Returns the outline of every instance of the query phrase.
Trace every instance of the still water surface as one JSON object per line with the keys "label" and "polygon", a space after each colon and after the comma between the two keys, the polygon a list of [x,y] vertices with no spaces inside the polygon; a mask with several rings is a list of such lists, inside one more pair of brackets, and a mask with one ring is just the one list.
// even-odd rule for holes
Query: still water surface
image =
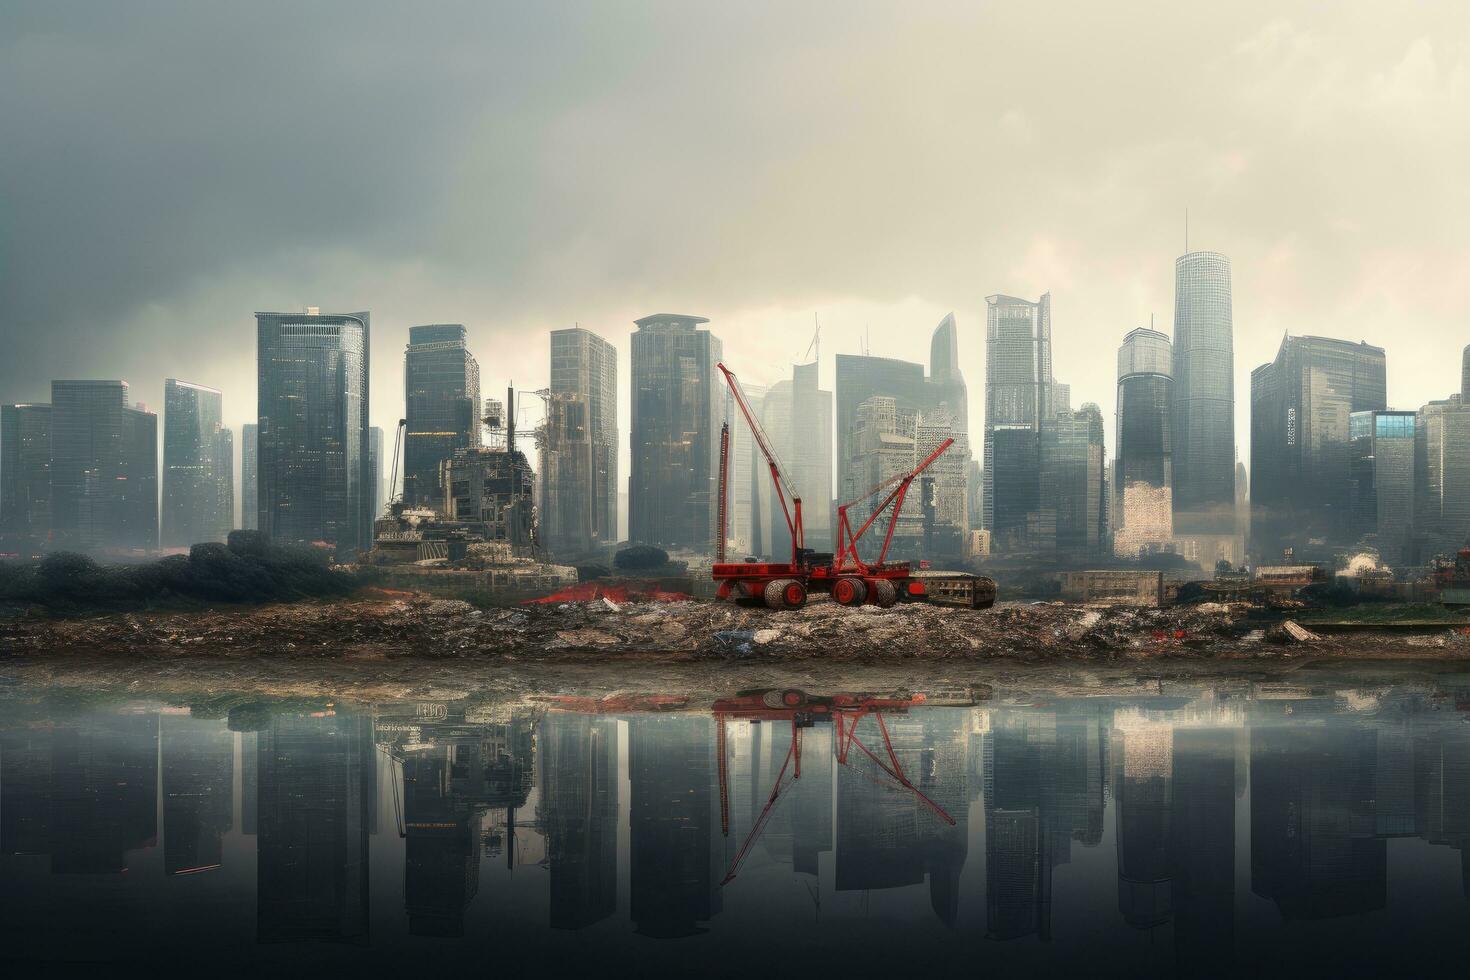
{"label": "still water surface", "polygon": [[1024,703],[798,714],[801,772],[795,780],[792,711],[598,712],[538,703],[474,708],[425,701],[360,707],[296,704],[222,712],[139,700],[66,707],[21,698],[0,703],[0,961],[45,975],[85,963],[221,973],[446,968],[498,973],[751,976],[826,969],[841,975],[1075,974],[1084,976],[1462,974],[1470,944],[1470,702],[1467,691],[1431,686],[1323,689],[1257,684],[1149,697],[1030,698]]}

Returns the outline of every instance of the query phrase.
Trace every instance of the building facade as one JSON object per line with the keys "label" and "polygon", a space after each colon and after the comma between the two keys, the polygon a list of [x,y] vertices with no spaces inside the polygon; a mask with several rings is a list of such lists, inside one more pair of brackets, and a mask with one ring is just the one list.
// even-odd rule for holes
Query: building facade
{"label": "building facade", "polygon": [[[588,513],[567,515],[565,525],[584,529],[576,546],[584,551],[617,541],[618,454],[619,450],[617,403],[617,349],[601,336],[579,327],[552,331],[550,338],[550,392],[555,396],[569,396],[584,405],[580,427],[585,428],[588,462],[578,487],[557,490],[559,500],[565,494],[568,503],[579,500]],[[545,520],[549,523],[562,519],[552,512],[551,497],[544,497]],[[554,535],[548,532],[545,543],[555,552]],[[573,543],[568,538],[562,546]]]}
{"label": "building facade", "polygon": [[480,400],[479,364],[466,348],[466,328],[460,324],[436,324],[410,327],[410,339],[405,355],[405,391],[404,502],[411,506],[443,508],[444,489],[439,483],[440,464],[458,449],[480,446],[480,425],[477,413]]}
{"label": "building facade", "polygon": [[1116,424],[1117,438],[1116,474],[1111,487],[1118,519],[1114,538],[1115,550],[1120,556],[1133,557],[1143,552],[1164,550],[1173,538],[1172,489],[1172,431],[1171,418],[1173,353],[1169,337],[1153,329],[1139,328],[1128,333],[1118,351]]}
{"label": "building facade", "polygon": [[1172,358],[1172,463],[1174,519],[1179,532],[1193,534],[1233,534],[1235,530],[1234,506],[1235,494],[1234,384],[1231,270],[1228,257],[1214,252],[1189,252],[1176,259],[1174,331]]}
{"label": "building facade", "polygon": [[150,552],[158,548],[158,420],[155,414],[129,404],[129,387],[126,381],[61,380],[52,382],[51,455],[51,521],[53,544],[59,548],[93,553]]}
{"label": "building facade", "polygon": [[1413,554],[1413,522],[1415,499],[1415,431],[1416,413],[1412,411],[1365,411],[1351,414],[1349,422],[1351,449],[1350,472],[1350,533],[1358,543],[1376,546],[1382,561],[1395,566],[1411,561]]}
{"label": "building facade", "polygon": [[241,497],[242,501],[240,526],[245,529],[259,529],[259,471],[258,467],[259,453],[258,425],[247,423],[242,428],[241,471]]}
{"label": "building facade", "polygon": [[859,424],[859,408],[865,401],[876,396],[893,399],[896,410],[915,415],[927,405],[924,368],[920,364],[888,358],[838,354],[836,358],[835,405],[835,436],[837,459],[837,485],[844,501],[853,499],[849,491],[855,485],[849,468],[856,451],[854,442]]}
{"label": "building facade", "polygon": [[0,406],[0,552],[15,553],[34,550],[43,544],[50,531],[51,406],[47,404],[15,404]]}
{"label": "building facade", "polygon": [[630,540],[637,543],[702,552],[712,552],[716,532],[719,429],[727,417],[725,387],[714,366],[722,359],[721,340],[699,325],[709,322],[705,318],[675,314],[655,314],[636,321],[637,330],[632,334],[631,451],[632,469],[629,482]]}
{"label": "building facade", "polygon": [[1352,452],[1349,416],[1356,412],[1383,411],[1386,407],[1384,350],[1370,345],[1326,338],[1285,336],[1275,361],[1253,370],[1251,400],[1251,536],[1253,556],[1259,561],[1275,562],[1288,547],[1301,559],[1322,560],[1353,544],[1349,477]]}
{"label": "building facade", "polygon": [[292,543],[319,543],[331,547],[343,560],[371,548],[373,522],[368,414],[369,408],[370,314],[321,314],[313,308],[305,313],[257,313],[258,351],[258,527],[273,540]]}
{"label": "building facade", "polygon": [[165,548],[186,548],[195,543],[224,541],[233,525],[233,496],[232,433],[222,425],[222,395],[215,389],[171,378],[164,382],[164,427],[161,538]]}
{"label": "building facade", "polygon": [[1470,403],[1462,393],[1423,405],[1416,414],[1415,439],[1415,521],[1417,558],[1422,561],[1439,554],[1451,555],[1470,540]]}
{"label": "building facade", "polygon": [[[987,296],[986,405],[981,465],[985,482],[982,491],[983,518],[997,552],[1027,548],[1025,514],[1035,513],[1039,491],[1040,469],[1039,443],[1041,423],[1068,408],[1069,392],[1055,383],[1052,372],[1052,321],[1050,293],[1033,302],[1001,294]],[[1033,445],[1027,447],[1024,431],[1030,431]]]}
{"label": "building facade", "polygon": [[1074,561],[1097,557],[1101,552],[1106,533],[1105,454],[1103,421],[1099,407],[1087,402],[1076,412],[1063,412],[1043,422],[1039,436],[1039,505],[1036,515],[1030,522],[1029,535],[1042,552],[1054,554],[1059,560]]}

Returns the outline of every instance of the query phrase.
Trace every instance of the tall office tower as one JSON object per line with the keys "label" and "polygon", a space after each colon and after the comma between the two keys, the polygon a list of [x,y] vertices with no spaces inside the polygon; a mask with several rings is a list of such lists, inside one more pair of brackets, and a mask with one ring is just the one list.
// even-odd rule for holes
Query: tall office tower
{"label": "tall office tower", "polygon": [[1077,412],[1064,412],[1043,422],[1039,436],[1039,522],[1034,523],[1033,542],[1044,551],[1054,553],[1058,558],[1078,560],[1096,556],[1101,550],[1106,522],[1104,510],[1104,442],[1101,412],[1095,404],[1087,403]]}
{"label": "tall office tower", "polygon": [[541,526],[541,541],[553,557],[575,557],[589,553],[598,541],[596,522],[606,513],[594,500],[595,468],[589,405],[585,393],[548,393],[545,398],[545,420],[536,432],[539,460],[538,512]]}
{"label": "tall office tower", "polygon": [[186,548],[195,543],[224,541],[233,525],[232,466],[228,466],[224,443],[232,437],[222,425],[222,394],[215,389],[170,378],[164,382],[164,437],[162,503],[162,545],[171,548]]}
{"label": "tall office tower", "polygon": [[632,336],[631,474],[629,484],[630,540],[637,543],[702,552],[712,551],[716,530],[720,425],[726,420],[725,386],[714,367],[723,358],[721,341],[707,330],[699,329],[705,318],[678,314],[656,314],[635,321],[637,329]]}
{"label": "tall office tower", "polygon": [[968,438],[962,423],[945,408],[941,407],[920,414],[915,421],[913,467],[919,464],[948,439],[954,442],[919,478],[917,504],[922,523],[921,551],[916,557],[961,559],[965,557],[970,528],[968,482],[971,456]]}
{"label": "tall office tower", "polygon": [[1174,320],[1172,438],[1173,505],[1176,528],[1184,534],[1234,534],[1235,463],[1231,273],[1228,257],[1214,252],[1187,252],[1176,260],[1176,299]]}
{"label": "tall office tower", "polygon": [[383,514],[387,504],[385,483],[383,477],[383,455],[384,433],[381,427],[371,426],[369,432],[369,456],[371,473],[370,484],[373,495],[372,513],[374,521]]}
{"label": "tall office tower", "polygon": [[[769,493],[769,477],[765,462],[757,451],[747,424],[738,412],[731,413],[730,502],[731,525],[730,534],[732,552],[738,556],[760,556],[768,554],[767,517],[766,503]],[[741,383],[752,413],[758,418],[763,418],[765,400],[769,390],[764,386]]]}
{"label": "tall office tower", "polygon": [[1470,403],[1470,345],[1466,345],[1462,354],[1462,364],[1461,387],[1460,394],[1462,402]]}
{"label": "tall office tower", "polygon": [[1172,395],[1172,347],[1167,336],[1157,330],[1138,328],[1126,335],[1118,353],[1117,410],[1117,474],[1112,486],[1118,520],[1113,546],[1118,555],[1128,557],[1165,548],[1173,538],[1171,425],[1170,410]]}
{"label": "tall office tower", "polygon": [[[896,411],[914,415],[927,406],[924,370],[921,364],[886,358],[839,354],[836,358],[835,413],[837,464],[837,484],[844,501],[854,499],[854,486],[850,465],[857,451],[854,442],[859,424],[859,409],[862,404],[874,396],[894,399]],[[870,488],[868,484],[855,489],[857,495]]]}
{"label": "tall office tower", "polygon": [[371,547],[373,518],[369,450],[370,315],[366,313],[335,315],[309,308],[307,313],[257,313],[258,341],[259,528],[275,541],[306,543],[321,542],[333,547],[343,560]]}
{"label": "tall office tower", "polygon": [[619,439],[617,409],[617,352],[615,346],[595,333],[579,327],[552,331],[550,338],[551,390],[553,394],[577,395],[585,400],[588,413],[588,431],[591,448],[591,469],[588,487],[578,495],[590,500],[590,525],[593,544],[610,544],[618,540],[617,504]]}
{"label": "tall office tower", "polygon": [[242,502],[240,526],[245,529],[257,529],[259,525],[259,479],[258,470],[259,450],[258,425],[246,423],[242,429],[241,472],[241,490]]}
{"label": "tall office tower", "polygon": [[53,381],[51,432],[51,505],[53,540],[61,548],[91,552],[154,550],[158,546],[157,417],[143,409],[129,407],[127,381]]}
{"label": "tall office tower", "polygon": [[[850,456],[846,468],[846,482],[841,493],[845,500],[858,500],[871,488],[901,476],[914,468],[917,414],[901,405],[897,398],[875,394],[858,406],[856,421],[849,435]],[[922,540],[922,498],[920,493],[909,493],[896,520],[891,551],[893,557],[908,556]],[[854,530],[861,527],[882,500],[881,496],[862,499],[848,514],[848,519]],[[772,554],[779,554],[780,541]]]}
{"label": "tall office tower", "polygon": [[1326,338],[1286,336],[1275,360],[1252,371],[1251,438],[1251,540],[1256,559],[1276,562],[1288,546],[1300,559],[1327,560],[1335,549],[1352,546],[1349,476],[1351,453],[1349,417],[1354,412],[1385,410],[1385,357],[1382,348]]}
{"label": "tall office tower", "polygon": [[966,384],[959,363],[958,332],[953,313],[948,313],[932,333],[928,384],[930,390],[927,400],[927,408],[945,410],[954,424],[957,432],[968,432],[968,401]]}
{"label": "tall office tower", "polygon": [[1028,430],[1034,443],[1038,440],[1042,421],[1069,407],[1070,395],[1065,386],[1056,385],[1052,374],[1051,305],[1049,292],[1035,302],[998,294],[987,297],[986,404],[982,454],[984,524],[993,534],[993,545],[1001,550],[1025,547],[1026,528],[1024,514],[1030,512],[1038,490],[1031,488],[1039,479],[1039,447],[1024,447]]}
{"label": "tall office tower", "polygon": [[410,506],[444,508],[444,489],[439,482],[439,465],[460,449],[480,446],[480,429],[477,411],[480,399],[478,363],[466,348],[466,330],[461,324],[438,324],[410,327],[409,342],[405,356],[405,391],[404,502]]}
{"label": "tall office tower", "polygon": [[[809,547],[826,550],[832,540],[832,393],[819,389],[817,362],[793,366],[792,378],[776,382],[764,394],[758,416],[776,455],[780,459],[793,485],[788,490],[802,497],[804,534]],[[773,498],[768,466],[758,452],[747,448],[746,453],[756,452],[753,462],[760,472],[757,485],[765,521],[761,536],[769,554],[790,556],[790,533],[778,502]],[[734,432],[752,443],[745,421],[738,417],[731,422]]]}
{"label": "tall office tower", "polygon": [[1446,399],[1427,403],[1417,413],[1415,437],[1415,523],[1419,549],[1418,559],[1422,561],[1439,554],[1451,554],[1470,541],[1470,405],[1458,394]]}
{"label": "tall office tower", "polygon": [[1415,411],[1367,411],[1353,413],[1349,420],[1351,447],[1349,496],[1350,502],[1350,536],[1358,542],[1375,544],[1383,561],[1396,566],[1412,558],[1413,520],[1415,497]]}
{"label": "tall office tower", "polygon": [[48,535],[50,527],[51,406],[46,404],[14,404],[0,406],[0,552],[32,552]]}

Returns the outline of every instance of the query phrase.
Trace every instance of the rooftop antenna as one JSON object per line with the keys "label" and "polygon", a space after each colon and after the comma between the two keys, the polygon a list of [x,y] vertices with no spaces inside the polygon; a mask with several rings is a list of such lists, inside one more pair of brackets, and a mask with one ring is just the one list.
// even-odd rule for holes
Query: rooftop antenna
{"label": "rooftop antenna", "polygon": [[814,319],[815,331],[812,340],[803,356],[803,363],[806,362],[807,355],[811,355],[815,351],[817,362],[820,358],[820,323],[817,315],[814,311]]}

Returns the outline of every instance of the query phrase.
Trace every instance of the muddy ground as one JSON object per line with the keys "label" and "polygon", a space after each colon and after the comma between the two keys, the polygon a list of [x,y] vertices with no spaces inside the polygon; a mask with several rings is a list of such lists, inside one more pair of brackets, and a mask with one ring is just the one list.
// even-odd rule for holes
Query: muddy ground
{"label": "muddy ground", "polygon": [[1058,690],[1105,694],[1187,678],[1256,678],[1315,671],[1371,676],[1470,673],[1470,636],[1459,629],[1409,635],[1379,632],[1294,639],[1277,625],[1251,622],[1240,609],[1211,605],[1169,610],[1097,609],[1066,605],[999,604],[994,610],[975,611],[920,605],[849,610],[821,600],[800,611],[779,613],[712,602],[610,604],[603,602],[482,610],[451,600],[377,598],[179,613],[153,612],[66,619],[26,615],[0,620],[0,684],[15,689],[68,689],[192,697],[243,691],[283,697],[319,696],[371,701],[413,698],[514,700],[538,694],[672,693],[708,700],[743,688],[795,686],[810,690],[931,691]]}

